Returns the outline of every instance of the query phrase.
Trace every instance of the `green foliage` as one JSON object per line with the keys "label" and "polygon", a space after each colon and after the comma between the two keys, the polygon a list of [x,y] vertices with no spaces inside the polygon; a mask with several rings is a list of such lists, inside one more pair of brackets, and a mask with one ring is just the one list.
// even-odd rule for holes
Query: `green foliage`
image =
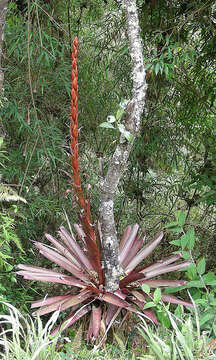
{"label": "green foliage", "polygon": [[[5,213],[0,213],[0,243],[1,247],[0,258],[0,269],[3,270],[11,270],[11,268],[8,262],[7,261],[12,258],[12,243],[15,244],[20,251],[23,251],[23,249],[20,241],[14,230],[14,220],[9,214]],[[14,210],[17,211],[17,209],[15,206]]]}
{"label": "green foliage", "polygon": [[108,344],[101,348],[92,348],[81,343],[77,349],[75,330],[73,336],[69,338],[65,338],[58,334],[54,337],[50,335],[55,319],[58,315],[58,312],[54,313],[45,327],[39,317],[33,320],[30,316],[24,316],[15,308],[9,304],[5,304],[8,308],[9,315],[1,315],[0,320],[2,328],[0,336],[0,343],[4,350],[1,356],[1,360],[17,360],[25,358],[25,360],[39,359],[48,360],[59,360],[80,359],[92,360],[95,359],[116,359],[123,360],[142,359],[151,360],[156,359],[163,360],[200,359],[215,359],[215,341],[210,341],[207,332],[201,336],[199,322],[193,324],[190,316],[181,312],[181,319],[173,315],[167,311],[172,326],[169,330],[162,327],[154,328],[143,320],[140,325],[140,333],[144,340],[142,347],[128,350],[127,345],[118,334],[114,334],[118,347],[114,344]]}
{"label": "green foliage", "polygon": [[190,360],[201,359],[216,359],[216,354],[214,350],[215,346],[215,341],[212,345],[208,336],[201,336],[199,319],[194,325],[191,316],[185,315],[180,318],[173,315],[167,310],[166,310],[171,326],[170,330],[166,329],[164,333],[164,328],[152,329],[142,318],[142,323],[140,328],[140,332],[142,336],[148,344],[148,352],[137,358],[141,360],[182,360],[186,359]]}
{"label": "green foliage", "polygon": [[119,131],[122,136],[122,140],[123,142],[125,138],[128,142],[131,142],[133,139],[133,135],[125,128],[124,124],[120,123],[122,117],[123,117],[125,109],[126,106],[128,101],[126,100],[125,100],[120,103],[119,108],[116,114],[116,116],[109,115],[107,118],[107,121],[100,124],[99,126],[103,128],[110,129],[114,129],[115,131]]}

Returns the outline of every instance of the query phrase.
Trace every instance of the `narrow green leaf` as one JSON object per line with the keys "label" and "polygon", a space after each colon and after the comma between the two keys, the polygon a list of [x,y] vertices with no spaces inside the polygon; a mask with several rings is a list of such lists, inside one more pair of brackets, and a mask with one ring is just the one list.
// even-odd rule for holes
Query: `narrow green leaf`
{"label": "narrow green leaf", "polygon": [[158,62],[155,67],[155,74],[157,75],[160,69],[160,63]]}

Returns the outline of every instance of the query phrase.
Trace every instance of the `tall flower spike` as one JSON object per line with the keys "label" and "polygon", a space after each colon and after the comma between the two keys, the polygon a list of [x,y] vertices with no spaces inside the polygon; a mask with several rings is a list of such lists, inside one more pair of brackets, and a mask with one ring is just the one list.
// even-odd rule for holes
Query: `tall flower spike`
{"label": "tall flower spike", "polygon": [[78,148],[78,70],[77,66],[78,48],[78,39],[76,36],[73,41],[72,62],[72,79],[71,102],[71,116],[70,127],[71,149],[71,162],[73,173],[73,183],[78,199],[79,204],[84,210],[86,206],[81,187],[79,175],[79,171]]}
{"label": "tall flower spike", "polygon": [[84,210],[81,219],[82,225],[85,230],[86,234],[88,234],[91,240],[96,241],[95,236],[94,230],[92,225],[90,214],[90,205],[89,201],[87,202],[83,194],[83,193],[80,181],[79,172],[79,164],[78,141],[78,70],[77,66],[78,50],[78,37],[75,37],[73,41],[72,56],[72,79],[71,102],[71,106],[70,129],[70,138],[71,142],[70,146],[71,154],[71,162],[73,173],[73,186],[77,197],[77,201],[80,207]]}

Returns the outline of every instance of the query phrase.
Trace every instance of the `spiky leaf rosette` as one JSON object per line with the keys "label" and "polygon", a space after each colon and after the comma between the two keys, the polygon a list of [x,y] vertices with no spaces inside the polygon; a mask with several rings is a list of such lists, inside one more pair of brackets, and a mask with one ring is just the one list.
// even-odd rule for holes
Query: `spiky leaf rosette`
{"label": "spiky leaf rosette", "polygon": [[[128,226],[122,236],[120,244],[120,260],[125,276],[120,280],[120,289],[113,294],[105,291],[104,282],[104,277],[99,280],[100,269],[95,266],[93,249],[91,254],[87,253],[85,243],[83,243],[83,248],[79,245],[74,234],[70,233],[62,226],[58,233],[61,241],[48,234],[44,235],[53,247],[35,241],[35,246],[39,249],[40,253],[62,269],[60,272],[39,267],[24,265],[18,265],[19,270],[17,274],[22,275],[25,279],[57,283],[68,285],[68,290],[65,294],[46,298],[32,303],[32,308],[41,308],[33,314],[44,315],[57,310],[62,311],[70,308],[71,311],[64,322],[61,329],[65,329],[73,325],[79,319],[88,313],[91,313],[88,335],[88,339],[93,341],[97,338],[101,331],[109,326],[122,309],[147,316],[150,320],[157,324],[157,318],[151,309],[142,309],[148,300],[148,295],[142,291],[141,284],[148,284],[151,289],[160,288],[178,287],[186,284],[186,282],[181,280],[176,280],[154,279],[160,275],[178,270],[184,268],[190,264],[190,261],[176,262],[181,257],[180,253],[141,267],[137,266],[147,258],[163,239],[163,233],[158,234],[152,241],[143,246],[145,237],[138,237],[138,231],[139,226],[137,224],[132,227]],[[191,303],[181,300],[174,296],[162,294],[162,300],[166,302],[193,307]],[[76,229],[78,236],[83,238],[83,228],[79,225],[75,224],[74,228]],[[54,333],[59,329],[59,325],[54,332]]]}

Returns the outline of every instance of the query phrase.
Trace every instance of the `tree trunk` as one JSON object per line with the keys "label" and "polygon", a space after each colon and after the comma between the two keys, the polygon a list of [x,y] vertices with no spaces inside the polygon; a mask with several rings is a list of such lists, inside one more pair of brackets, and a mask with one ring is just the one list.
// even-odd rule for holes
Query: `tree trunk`
{"label": "tree trunk", "polygon": [[129,142],[121,136],[119,144],[118,144],[111,161],[106,175],[100,183],[100,200],[99,215],[102,233],[102,242],[104,257],[104,266],[106,285],[106,291],[113,292],[119,288],[120,269],[119,256],[119,248],[113,210],[114,202],[114,197],[119,181],[127,166],[127,161],[135,138],[139,130],[141,117],[143,110],[147,88],[142,50],[142,44],[140,34],[138,15],[136,4],[136,0],[122,0],[122,7],[125,12],[126,18],[127,30],[129,42],[129,48],[132,64],[133,87],[132,94],[132,98],[128,104],[126,110],[125,123],[125,127],[133,136],[133,140]]}
{"label": "tree trunk", "polygon": [[[8,0],[0,0],[0,96],[2,95],[3,87],[4,75],[4,71],[1,64],[2,63],[2,59],[3,49],[2,51],[3,46],[4,34],[4,29],[6,18],[6,13],[8,5]],[[5,134],[2,123],[2,121],[0,118],[0,137],[5,137]],[[1,104],[0,104],[1,107],[3,105]]]}

